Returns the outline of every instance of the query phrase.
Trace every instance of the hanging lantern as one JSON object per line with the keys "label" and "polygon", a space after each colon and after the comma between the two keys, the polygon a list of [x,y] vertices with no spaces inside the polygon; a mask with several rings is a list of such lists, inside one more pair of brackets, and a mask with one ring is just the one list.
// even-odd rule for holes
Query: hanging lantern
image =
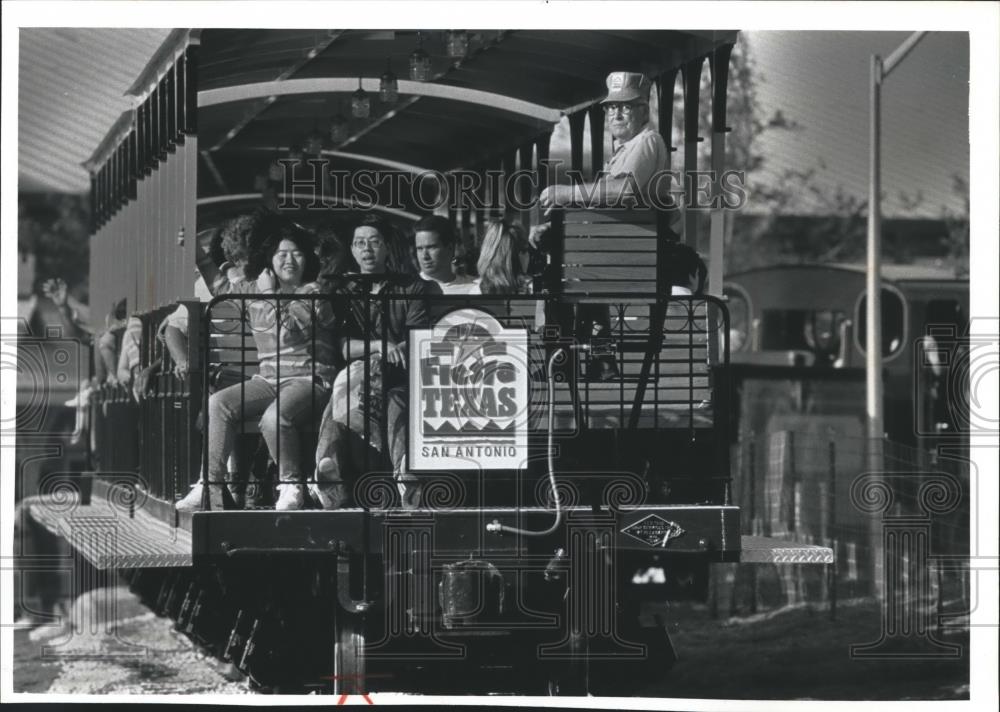
{"label": "hanging lantern", "polygon": [[409,74],[411,80],[424,82],[429,81],[431,74],[431,57],[422,49],[422,37],[418,34],[418,48],[410,55],[409,62]]}
{"label": "hanging lantern", "polygon": [[355,118],[364,119],[370,117],[370,100],[368,95],[362,87],[362,81],[360,77],[358,89],[352,95],[351,104],[352,110],[352,114]]}
{"label": "hanging lantern", "polygon": [[348,138],[349,127],[347,119],[341,114],[337,114],[331,121],[330,128],[330,135],[331,141],[335,144],[340,144]]}
{"label": "hanging lantern", "polygon": [[391,70],[391,64],[387,64],[386,72],[380,77],[379,93],[380,101],[387,104],[394,104],[398,99],[398,83],[396,75]]}
{"label": "hanging lantern", "polygon": [[453,59],[464,59],[468,53],[469,39],[468,33],[463,30],[452,30],[446,32],[446,46],[448,56]]}
{"label": "hanging lantern", "polygon": [[323,149],[323,137],[318,130],[314,129],[312,133],[310,133],[306,140],[305,149],[306,153],[313,155],[320,155]]}

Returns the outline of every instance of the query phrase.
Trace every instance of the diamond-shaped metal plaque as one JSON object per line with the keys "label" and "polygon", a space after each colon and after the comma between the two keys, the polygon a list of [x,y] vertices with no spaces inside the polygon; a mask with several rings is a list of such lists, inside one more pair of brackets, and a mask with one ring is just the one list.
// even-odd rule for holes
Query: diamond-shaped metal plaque
{"label": "diamond-shaped metal plaque", "polygon": [[684,529],[674,522],[665,519],[655,514],[650,515],[623,528],[621,532],[647,544],[652,547],[666,547],[670,541],[679,537],[686,533]]}

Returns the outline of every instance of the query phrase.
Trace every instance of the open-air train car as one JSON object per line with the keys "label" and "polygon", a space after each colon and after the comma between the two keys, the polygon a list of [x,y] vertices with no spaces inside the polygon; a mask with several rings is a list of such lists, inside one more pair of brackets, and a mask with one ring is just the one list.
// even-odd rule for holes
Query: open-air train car
{"label": "open-air train car", "polygon": [[[699,595],[709,562],[769,560],[768,542],[740,537],[740,510],[731,502],[728,446],[729,318],[721,295],[722,215],[711,216],[708,296],[674,298],[662,280],[658,254],[670,239],[697,245],[695,209],[679,224],[657,210],[566,209],[552,216],[558,240],[529,297],[428,297],[428,310],[437,316],[465,309],[522,349],[517,461],[426,469],[420,509],[398,508],[390,475],[376,467],[356,474],[355,508],[277,512],[263,502],[248,511],[214,507],[186,516],[172,507],[198,477],[202,455],[197,415],[206,403],[210,371],[228,357],[251,368],[256,355],[239,323],[246,303],[218,297],[206,306],[193,300],[196,240],[229,218],[264,204],[310,226],[372,210],[388,216],[402,229],[430,209],[447,216],[474,246],[489,218],[502,214],[527,223],[538,216],[523,207],[560,173],[546,164],[556,124],[569,117],[569,167],[592,176],[604,161],[604,79],[611,70],[642,71],[653,79],[658,129],[670,145],[676,82],[683,87],[684,168],[697,168],[699,102],[712,105],[711,169],[723,168],[726,78],[736,31],[344,31],[174,30],[132,86],[137,108],[122,116],[93,155],[92,313],[97,322],[123,296],[143,326],[142,364],[165,359],[150,396],[137,405],[122,391],[105,386],[93,396],[93,488],[84,487],[73,512],[107,516],[114,524],[115,547],[72,529],[83,519],[36,506],[34,515],[69,539],[99,568],[118,569],[156,610],[177,619],[177,626],[263,685],[281,689],[599,692],[662,675],[674,658],[664,626],[644,624],[632,572],[656,564],[671,575],[673,595]],[[180,300],[191,304],[191,374],[179,381],[154,335],[162,319]],[[583,304],[610,312],[611,332],[603,357],[588,351],[565,317]],[[785,546],[781,560],[829,561],[826,548]],[[619,375],[608,382],[588,378],[592,358],[613,358]],[[442,200],[444,186],[473,176],[461,199]],[[417,417],[412,410],[408,429],[413,443]],[[351,178],[391,177],[374,185]],[[387,77],[411,67],[411,79]]]}

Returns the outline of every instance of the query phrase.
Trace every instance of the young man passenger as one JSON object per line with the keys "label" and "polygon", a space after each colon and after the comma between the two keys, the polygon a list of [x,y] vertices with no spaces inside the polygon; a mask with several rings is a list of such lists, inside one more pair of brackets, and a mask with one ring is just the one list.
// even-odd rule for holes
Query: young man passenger
{"label": "young man passenger", "polygon": [[415,226],[414,245],[421,279],[438,283],[443,294],[469,294],[474,287],[474,281],[471,277],[456,274],[452,266],[456,254],[457,240],[451,222],[442,216],[430,215],[419,220]]}

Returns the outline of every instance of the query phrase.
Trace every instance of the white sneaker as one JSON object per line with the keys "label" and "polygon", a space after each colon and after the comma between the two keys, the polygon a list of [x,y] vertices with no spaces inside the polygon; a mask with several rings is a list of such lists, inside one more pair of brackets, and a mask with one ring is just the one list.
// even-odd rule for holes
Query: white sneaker
{"label": "white sneaker", "polygon": [[189,512],[202,511],[203,486],[200,482],[192,486],[188,494],[183,498],[175,503],[175,510],[182,512]]}
{"label": "white sneaker", "polygon": [[[185,497],[175,503],[175,509],[180,512],[197,512],[203,510],[202,502],[203,494],[203,484],[199,482],[192,486],[191,489]],[[210,505],[213,510],[221,510],[225,508],[224,496],[220,485],[210,485]]]}
{"label": "white sneaker", "polygon": [[305,504],[305,500],[304,485],[300,484],[278,484],[279,497],[275,505],[275,511],[293,511],[303,509]]}
{"label": "white sneaker", "polygon": [[309,485],[309,492],[314,501],[318,503],[324,510],[333,510],[342,508],[346,505],[347,499],[346,489],[342,483],[317,483]]}

